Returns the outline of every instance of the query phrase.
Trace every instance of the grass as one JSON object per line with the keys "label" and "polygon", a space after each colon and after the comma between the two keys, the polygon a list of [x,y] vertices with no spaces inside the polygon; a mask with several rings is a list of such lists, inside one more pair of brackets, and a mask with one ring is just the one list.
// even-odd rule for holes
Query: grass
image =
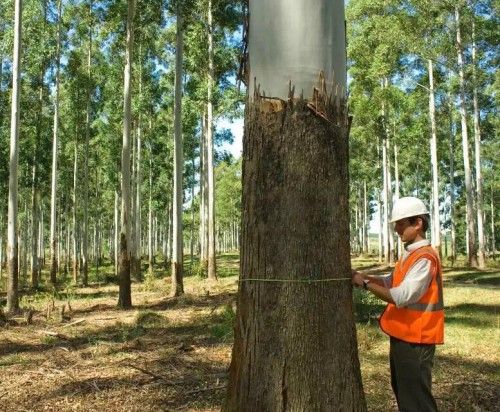
{"label": "grass", "polygon": [[[217,411],[224,399],[227,370],[231,355],[239,263],[237,254],[225,254],[217,259],[219,282],[211,285],[194,270],[185,277],[185,295],[176,299],[169,298],[169,275],[162,262],[157,262],[152,273],[148,274],[147,265],[143,264],[143,281],[132,283],[134,311],[117,310],[118,288],[114,281],[113,268],[109,265],[89,274],[90,287],[84,288],[72,284],[70,279],[56,291],[43,284],[41,291],[23,293],[22,305],[37,311],[30,326],[20,317],[13,324],[0,330],[0,409],[8,411],[42,409],[59,410],[142,410],[146,411],[167,410]],[[446,315],[445,344],[437,348],[434,373],[434,391],[441,411],[494,411],[500,402],[500,354],[499,268],[479,271],[457,266],[444,270]],[[384,306],[379,300],[364,291],[355,289],[353,297],[357,324],[358,346],[364,388],[370,412],[396,410],[390,384],[388,361],[388,339],[379,329],[377,319]],[[386,273],[390,268],[379,266],[375,257],[353,257],[353,266],[375,273]],[[45,318],[47,306],[55,305],[55,313],[69,301],[71,305],[70,319]],[[199,268],[199,262],[195,260],[192,268]],[[31,390],[25,391],[26,381]],[[44,331],[55,332],[48,336]]]}

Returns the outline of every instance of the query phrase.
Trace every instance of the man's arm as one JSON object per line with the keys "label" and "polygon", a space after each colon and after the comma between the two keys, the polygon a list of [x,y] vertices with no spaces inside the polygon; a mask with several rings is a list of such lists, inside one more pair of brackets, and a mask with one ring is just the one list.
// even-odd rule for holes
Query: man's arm
{"label": "man's arm", "polygon": [[366,275],[356,271],[353,271],[352,280],[353,284],[359,287],[363,287],[364,283],[364,279],[369,281],[366,288],[376,296],[386,302],[390,303],[394,303],[394,302],[390,293],[390,289],[386,287],[384,281],[380,277],[376,276],[372,276]]}

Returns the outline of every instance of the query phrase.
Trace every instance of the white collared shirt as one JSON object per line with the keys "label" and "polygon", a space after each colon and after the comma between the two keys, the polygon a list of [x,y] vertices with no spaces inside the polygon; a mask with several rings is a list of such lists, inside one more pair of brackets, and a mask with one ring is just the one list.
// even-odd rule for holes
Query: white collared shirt
{"label": "white collared shirt", "polygon": [[[400,285],[396,287],[392,287],[392,273],[383,277],[384,285],[390,289],[389,292],[394,302],[397,307],[403,307],[418,302],[428,289],[432,279],[431,268],[431,260],[424,258],[420,258],[410,267],[403,280]],[[424,239],[406,246],[401,259],[402,262],[414,251],[419,248],[430,245],[430,240]]]}

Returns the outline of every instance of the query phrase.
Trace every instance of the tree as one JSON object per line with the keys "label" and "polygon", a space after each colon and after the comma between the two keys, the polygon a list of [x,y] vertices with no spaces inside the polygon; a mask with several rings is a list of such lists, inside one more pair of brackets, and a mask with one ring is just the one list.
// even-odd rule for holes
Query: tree
{"label": "tree", "polygon": [[[249,53],[250,59],[250,92],[246,110],[243,158],[241,273],[228,392],[223,411],[312,410],[366,410],[361,381],[352,306],[350,275],[348,188],[348,142],[349,124],[344,96],[345,82],[344,1],[320,1],[312,7],[309,1],[277,1],[255,0],[250,3]],[[284,30],[292,21],[294,30]],[[318,78],[320,71],[328,75]]]}
{"label": "tree", "polygon": [[20,64],[22,37],[22,0],[15,1],[13,63],[12,75],[13,73],[12,88],[11,115],[10,142],[9,179],[8,224],[7,250],[8,268],[7,303],[7,312],[16,312],[19,308],[18,285],[18,243],[17,239],[18,235],[18,166],[19,132],[20,114],[19,110],[20,104],[20,75],[21,69]]}
{"label": "tree", "polygon": [[213,136],[213,103],[214,67],[213,32],[212,1],[208,0],[208,67],[209,65],[208,80],[207,111],[206,148],[207,153],[206,164],[208,179],[207,178],[208,198],[208,279],[213,281],[217,279],[216,269],[215,248],[215,195],[214,166],[213,151],[214,147]]}
{"label": "tree", "polygon": [[465,83],[465,78],[463,56],[463,49],[461,32],[460,9],[459,3],[455,7],[456,41],[456,48],[460,85],[459,102],[461,122],[462,145],[465,180],[466,204],[466,219],[467,225],[466,229],[467,239],[467,254],[469,266],[478,267],[476,248],[476,243],[475,226],[473,216],[473,197],[469,156],[469,148],[467,122]]}
{"label": "tree", "polygon": [[50,248],[51,262],[50,277],[52,285],[56,286],[57,280],[58,261],[57,252],[57,219],[56,215],[57,203],[57,185],[58,167],[59,125],[59,111],[60,103],[59,99],[60,81],[60,68],[61,46],[61,26],[62,14],[61,16],[62,1],[58,0],[58,7],[57,5],[58,15],[57,44],[56,55],[56,78],[54,102],[54,119],[53,136],[52,159],[51,203],[50,226]]}
{"label": "tree", "polygon": [[135,0],[128,0],[127,17],[127,29],[124,80],[124,100],[123,123],[123,141],[121,170],[122,174],[121,191],[122,202],[121,203],[121,222],[120,245],[120,277],[119,300],[118,305],[124,309],[129,309],[132,305],[131,293],[130,258],[130,230],[131,226],[130,211],[131,206],[130,173],[130,145],[131,123],[131,92],[134,27],[133,22],[135,10]]}
{"label": "tree", "polygon": [[177,4],[176,40],[175,73],[175,93],[174,126],[174,173],[173,204],[173,240],[172,263],[172,272],[171,277],[172,281],[171,292],[171,296],[178,296],[184,293],[183,286],[183,240],[182,223],[183,201],[183,187],[182,183],[183,173],[183,148],[181,115],[182,117],[182,88],[183,66],[183,22],[181,5]]}

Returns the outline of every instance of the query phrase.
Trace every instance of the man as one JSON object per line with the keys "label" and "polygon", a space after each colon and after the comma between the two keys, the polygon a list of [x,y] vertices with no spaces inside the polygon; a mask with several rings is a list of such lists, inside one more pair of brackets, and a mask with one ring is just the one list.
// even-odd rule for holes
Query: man
{"label": "man", "polygon": [[405,245],[405,249],[392,274],[387,276],[369,276],[353,270],[352,279],[354,286],[362,287],[389,304],[380,318],[380,327],[390,338],[390,356],[391,384],[397,400],[399,410],[403,412],[417,412],[438,411],[431,389],[432,380],[431,373],[436,344],[442,344],[444,339],[444,324],[442,270],[438,255],[424,236],[429,224],[429,214],[423,202],[415,197],[405,197],[397,200],[394,205],[391,218],[395,230]]}

